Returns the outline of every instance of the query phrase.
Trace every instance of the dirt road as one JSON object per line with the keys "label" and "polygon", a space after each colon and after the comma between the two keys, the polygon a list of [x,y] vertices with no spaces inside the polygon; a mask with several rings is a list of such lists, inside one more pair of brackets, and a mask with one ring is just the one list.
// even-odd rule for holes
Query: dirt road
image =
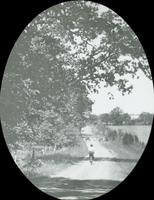
{"label": "dirt road", "polygon": [[[113,161],[95,161],[91,166],[89,162],[90,161],[82,161],[72,166],[67,169],[65,169],[59,173],[51,177],[60,177],[72,179],[81,180],[95,180],[99,179],[106,180],[110,180],[121,181],[126,178],[130,171],[134,166],[134,163],[124,163],[124,164]],[[103,147],[93,135],[92,131],[92,127],[88,126],[84,128],[84,134],[87,135],[85,134],[91,135],[90,141],[84,141],[88,144],[87,145],[90,143],[94,144],[95,154],[96,159],[97,157],[114,158],[117,156],[114,152]],[[124,167],[122,166],[125,165]]]}
{"label": "dirt road", "polygon": [[[49,174],[49,176],[36,178],[35,181],[36,185],[44,192],[59,199],[65,199],[69,200],[70,199],[83,200],[92,199],[100,196],[108,192],[114,188],[123,180],[124,180],[131,170],[135,165],[135,163],[125,162],[121,161],[116,162],[113,158],[116,158],[117,156],[113,151],[102,146],[94,136],[93,131],[91,126],[87,126],[84,130],[84,134],[90,135],[90,141],[85,141],[87,145],[93,143],[95,151],[95,157],[96,159],[93,164],[94,165],[90,165],[89,161],[90,160],[86,159],[75,164],[54,175]],[[105,160],[97,159],[98,158],[110,158]]]}

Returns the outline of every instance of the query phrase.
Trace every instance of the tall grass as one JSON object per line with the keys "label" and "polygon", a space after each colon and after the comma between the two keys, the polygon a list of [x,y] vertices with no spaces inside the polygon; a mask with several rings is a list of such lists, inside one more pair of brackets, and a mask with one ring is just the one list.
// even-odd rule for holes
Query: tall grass
{"label": "tall grass", "polygon": [[[23,146],[21,150],[12,151],[12,155],[14,159],[16,156],[16,163],[21,170],[26,176],[31,177],[38,176],[39,172],[38,174],[39,169],[46,171],[46,168],[49,168],[49,171],[53,172],[61,168],[65,168],[65,166],[71,165],[77,162],[82,160],[87,154],[88,152],[87,147],[85,143],[81,138],[78,145],[71,146],[67,148],[57,149],[59,150],[54,151],[52,146],[48,147],[44,145],[33,145],[33,147],[29,148],[29,146]],[[33,152],[32,153],[32,149],[35,149],[35,156],[32,156]]]}
{"label": "tall grass", "polygon": [[99,137],[101,142],[102,140],[105,141],[120,141],[118,142],[124,144],[122,145],[127,145],[127,146],[135,144],[133,145],[139,145],[144,147],[146,145],[142,142],[141,142],[137,135],[135,135],[127,131],[121,130],[122,129],[115,130],[105,126],[101,124],[97,124],[96,129],[97,130],[96,133]]}

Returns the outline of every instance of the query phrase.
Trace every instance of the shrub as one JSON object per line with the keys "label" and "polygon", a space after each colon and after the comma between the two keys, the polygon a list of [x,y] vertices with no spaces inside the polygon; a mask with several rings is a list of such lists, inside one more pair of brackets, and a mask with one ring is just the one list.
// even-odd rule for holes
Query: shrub
{"label": "shrub", "polygon": [[123,138],[124,134],[124,132],[120,129],[116,131],[118,131],[118,136],[119,138]]}
{"label": "shrub", "polygon": [[135,143],[139,143],[139,140],[137,136],[135,135],[134,137]]}
{"label": "shrub", "polygon": [[117,137],[117,131],[115,130],[108,129],[107,134],[107,139],[110,140],[115,140]]}
{"label": "shrub", "polygon": [[124,145],[130,145],[134,143],[134,136],[132,134],[126,133],[125,135],[124,133],[123,140],[122,141]]}

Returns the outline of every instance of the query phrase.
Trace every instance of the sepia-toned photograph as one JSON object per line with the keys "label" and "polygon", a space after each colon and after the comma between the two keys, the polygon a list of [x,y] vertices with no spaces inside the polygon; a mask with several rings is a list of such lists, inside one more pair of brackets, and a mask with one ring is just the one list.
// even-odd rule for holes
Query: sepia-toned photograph
{"label": "sepia-toned photograph", "polygon": [[138,37],[123,18],[109,8],[93,1],[75,0],[57,4],[38,14],[25,28],[15,42],[7,61],[3,76],[0,95],[0,111],[2,128],[5,141],[11,156],[18,169],[36,188],[52,197],[62,200],[91,200],[110,192],[126,179],[138,163],[148,143],[153,122],[154,108],[154,95],[152,75],[147,57]]}

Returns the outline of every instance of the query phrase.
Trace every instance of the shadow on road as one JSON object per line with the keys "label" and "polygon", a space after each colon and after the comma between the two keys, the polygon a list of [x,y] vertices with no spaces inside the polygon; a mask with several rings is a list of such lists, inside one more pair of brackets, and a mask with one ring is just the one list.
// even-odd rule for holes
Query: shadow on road
{"label": "shadow on road", "polygon": [[[114,158],[102,157],[97,157],[96,156],[95,161],[107,161],[120,162],[136,162],[139,160],[135,159],[127,159],[112,157]],[[88,160],[88,159],[87,158],[87,160]]]}
{"label": "shadow on road", "polygon": [[32,180],[31,179],[32,183],[45,193],[57,198],[62,199],[79,199],[77,200],[91,199],[102,195],[106,193],[116,187],[120,182],[121,181],[105,180],[77,180],[69,179],[61,177],[56,178],[42,177],[37,177]]}
{"label": "shadow on road", "polygon": [[[94,161],[97,161],[95,162],[100,161],[106,161],[121,162],[132,162],[130,163],[134,162],[136,162],[139,160],[137,159],[127,159],[123,158],[111,157],[113,158],[109,157],[95,157]],[[73,163],[79,162],[82,161],[88,161],[89,159],[88,155],[87,157],[71,157],[72,164]]]}

